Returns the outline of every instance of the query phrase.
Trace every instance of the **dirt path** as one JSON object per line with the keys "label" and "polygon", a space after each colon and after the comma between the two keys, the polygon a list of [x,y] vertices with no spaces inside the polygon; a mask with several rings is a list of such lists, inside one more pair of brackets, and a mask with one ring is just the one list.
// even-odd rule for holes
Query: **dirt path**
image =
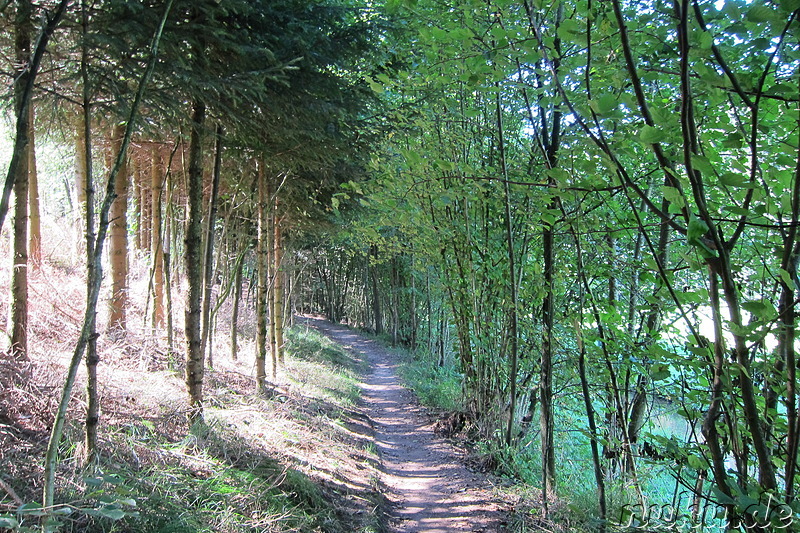
{"label": "dirt path", "polygon": [[412,393],[401,385],[393,356],[378,343],[363,337],[351,330],[324,321],[311,319],[309,323],[339,344],[351,350],[369,362],[370,370],[363,385],[364,411],[373,421],[376,442],[383,464],[383,481],[389,492],[388,497],[392,505],[390,512],[390,530],[397,533],[503,532],[504,515],[500,510],[501,503],[492,495],[492,485],[486,476],[469,470],[463,465],[461,452],[434,434],[431,421]]}

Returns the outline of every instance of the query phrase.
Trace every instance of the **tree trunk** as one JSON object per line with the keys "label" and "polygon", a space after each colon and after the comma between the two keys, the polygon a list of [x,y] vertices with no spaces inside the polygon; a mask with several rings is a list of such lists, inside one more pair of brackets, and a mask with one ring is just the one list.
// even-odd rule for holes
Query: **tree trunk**
{"label": "tree trunk", "polygon": [[[149,180],[144,178],[145,174],[143,164],[137,164],[136,173],[140,185],[141,195],[140,215],[141,221],[139,229],[141,243],[140,250],[156,253],[152,246],[155,242],[153,233],[155,232],[154,219],[155,214],[154,211],[155,207],[154,201],[158,201],[153,197],[152,182],[152,173]],[[140,161],[144,164],[144,157]],[[153,163],[151,160],[151,173]]]}
{"label": "tree trunk", "polygon": [[142,164],[140,160],[132,159],[132,179],[131,183],[134,200],[134,224],[135,228],[134,239],[134,247],[138,250],[143,250],[149,247],[149,243],[145,244],[145,234],[143,226],[150,223],[149,218],[145,216],[144,200],[144,196],[149,194],[149,187],[144,184],[141,170]]}
{"label": "tree trunk", "polygon": [[14,145],[0,201],[0,231],[8,213],[11,193],[20,173],[20,166],[27,166],[28,155],[27,150],[29,126],[28,106],[30,105],[37,73],[47,45],[51,36],[61,19],[70,0],[61,0],[55,10],[44,17],[45,23],[36,42],[36,47],[31,54],[32,18],[32,2],[28,0],[15,0],[16,8],[14,22],[15,70],[13,74],[15,115],[16,120]]}
{"label": "tree trunk", "polygon": [[204,137],[204,127],[206,107],[202,100],[197,99],[192,104],[191,135],[189,153],[189,165],[187,185],[188,202],[187,223],[185,241],[185,265],[188,285],[185,314],[186,362],[186,382],[188,391],[190,408],[189,418],[192,423],[203,420],[203,398],[204,354],[202,350],[201,325],[202,273],[203,160],[202,146]]}
{"label": "tree trunk", "polygon": [[[222,148],[222,139],[223,131],[221,125],[217,125],[216,134],[216,142],[214,168],[212,176],[212,187],[209,199],[209,212],[206,229],[203,265],[204,290],[202,312],[202,350],[204,354],[209,343],[211,329],[210,318],[214,273],[214,238],[215,222],[217,211],[217,198],[219,189]],[[213,361],[212,350],[208,351],[208,367],[213,368]]]}
{"label": "tree trunk", "polygon": [[[508,182],[508,174],[505,154],[504,131],[502,117],[501,94],[499,90],[496,95],[496,122],[498,137],[498,149],[504,184],[503,192],[504,196],[504,222],[508,263],[509,303],[509,333],[511,344],[511,352],[509,358],[509,412],[505,438],[506,444],[510,446],[512,442],[514,425],[516,416],[517,393],[518,353],[519,340],[518,329],[518,310],[516,260],[513,233],[513,222],[511,210],[510,188]],[[543,454],[544,462],[549,459],[549,455]],[[543,450],[545,449],[544,442],[546,433],[543,432]],[[547,491],[547,484],[543,489]],[[499,88],[499,81],[496,86]]]}
{"label": "tree trunk", "polygon": [[[91,314],[87,313],[86,364],[87,377],[86,386],[86,408],[84,441],[86,450],[86,465],[94,465],[98,459],[97,440],[100,411],[99,406],[97,368],[100,360],[97,348],[96,313],[93,309]],[[86,208],[85,217],[87,276],[87,302],[95,301],[93,291],[94,280],[102,277],[102,268],[95,260],[95,234],[94,191],[93,187],[88,187],[85,191]],[[85,166],[82,173],[90,183],[92,179],[91,112],[91,107],[87,93],[87,97],[84,103],[84,133],[81,137],[85,140],[82,144],[84,151],[81,159]],[[81,61],[87,61],[85,55]],[[88,80],[84,79],[84,86]]]}
{"label": "tree trunk", "polygon": [[[274,282],[272,290],[274,313],[273,318],[275,337],[275,354],[273,358],[273,364],[282,367],[284,364],[284,277],[282,238],[281,221],[277,218],[277,214],[273,210],[274,226],[273,255],[274,267]],[[273,377],[276,377],[276,370],[273,366]]]}
{"label": "tree trunk", "polygon": [[39,267],[42,259],[41,240],[41,223],[39,190],[35,144],[35,114],[33,102],[29,109],[30,116],[29,143],[28,171],[29,181],[29,188],[28,192],[29,198],[29,249],[28,251],[30,263],[34,269]]}
{"label": "tree trunk", "polygon": [[242,283],[244,264],[244,250],[242,250],[236,265],[234,275],[234,298],[232,304],[231,327],[230,337],[231,353],[232,360],[236,361],[238,357],[238,325],[239,309],[242,293]]}
{"label": "tree trunk", "polygon": [[171,162],[171,157],[165,169],[165,178],[167,190],[166,204],[165,208],[166,222],[164,225],[164,236],[161,242],[163,247],[164,279],[166,329],[167,333],[167,348],[169,355],[174,352],[173,324],[174,320],[172,293],[172,270],[171,251],[173,248],[172,238],[174,233],[173,226],[175,219],[173,208],[173,189],[174,179],[172,174],[169,169]]}
{"label": "tree trunk", "polygon": [[370,248],[370,252],[374,260],[372,264],[368,261],[371,276],[372,298],[373,317],[374,321],[375,333],[379,335],[383,332],[383,327],[382,314],[380,302],[380,297],[378,283],[378,263],[378,249],[377,245],[372,245]]}
{"label": "tree trunk", "polygon": [[256,254],[257,258],[257,283],[256,306],[257,333],[256,340],[256,385],[259,393],[264,393],[266,382],[266,357],[269,325],[267,321],[269,270],[269,190],[263,162],[258,161],[258,234]]}
{"label": "tree trunk", "polygon": [[[164,175],[162,154],[159,146],[154,145],[151,151],[151,184],[150,191],[152,211],[151,221],[152,225],[152,234],[151,249],[153,265],[153,287],[154,291],[153,310],[153,329],[164,327],[164,250],[162,244],[162,226],[161,209],[163,193]],[[143,186],[143,196],[146,196],[146,190]]]}
{"label": "tree trunk", "polygon": [[15,196],[13,230],[13,265],[11,285],[11,354],[14,359],[23,361],[28,359],[28,280],[28,183],[28,157],[19,166],[19,172],[14,187]]}
{"label": "tree trunk", "polygon": [[[127,232],[127,206],[129,174],[127,159],[123,161],[116,180],[115,189],[116,197],[112,205],[110,215],[109,247],[111,278],[111,298],[109,304],[109,312],[108,331],[124,335],[126,328],[128,261],[127,250],[128,241]],[[125,124],[117,124],[114,129],[112,138],[113,154],[119,153],[125,129]]]}
{"label": "tree trunk", "polygon": [[[102,274],[102,265],[99,261],[100,253],[96,254],[94,199],[95,193],[93,180],[91,115],[92,110],[88,68],[88,48],[85,43],[81,48],[81,63],[80,67],[82,91],[81,119],[79,128],[76,158],[76,184],[79,200],[79,212],[84,218],[84,222],[87,280],[87,305],[92,307],[91,312],[87,312],[85,316],[86,369],[87,373],[86,387],[85,444],[87,465],[95,464],[97,456],[97,429],[99,422],[99,409],[97,367],[99,363],[99,357],[97,349],[96,314],[97,295],[94,291],[99,285]],[[89,20],[87,9],[87,0],[81,2],[81,25],[83,38],[87,35]],[[106,227],[101,232],[105,234]]]}
{"label": "tree trunk", "polygon": [[274,257],[275,253],[274,247],[275,227],[276,223],[275,216],[275,204],[274,192],[272,186],[272,179],[265,178],[266,185],[267,233],[267,250],[266,254],[268,280],[266,290],[269,320],[269,340],[272,368],[272,376],[273,380],[277,379],[278,360],[275,301],[274,296],[275,286],[274,282],[276,274]]}
{"label": "tree trunk", "polygon": [[[15,56],[17,68],[14,85],[14,102],[17,119],[17,127],[13,159],[16,155],[18,162],[16,168],[10,168],[5,188],[10,192],[9,184],[13,183],[15,198],[13,233],[13,246],[11,292],[11,357],[20,361],[27,360],[27,325],[28,321],[27,274],[28,262],[27,237],[28,211],[29,153],[30,116],[28,109],[30,102],[30,95],[26,93],[27,81],[30,75],[27,69],[31,55],[31,28],[32,6],[30,0],[17,0],[14,27]],[[0,230],[3,221],[0,217]]]}
{"label": "tree trunk", "polygon": [[399,326],[399,276],[397,266],[397,257],[396,255],[391,259],[390,270],[390,280],[391,308],[392,317],[391,330],[392,347],[396,347],[398,342]]}
{"label": "tree trunk", "polygon": [[87,190],[89,186],[87,179],[86,143],[84,121],[85,117],[81,115],[74,135],[75,146],[74,187],[76,199],[76,211],[74,220],[75,236],[74,241],[75,257],[80,257],[85,247],[85,240],[86,236],[84,232],[85,228],[87,204]]}

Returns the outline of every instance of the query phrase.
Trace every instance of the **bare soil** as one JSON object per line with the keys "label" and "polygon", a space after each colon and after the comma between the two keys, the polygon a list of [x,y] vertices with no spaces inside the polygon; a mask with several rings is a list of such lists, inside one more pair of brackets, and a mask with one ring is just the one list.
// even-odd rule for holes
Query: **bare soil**
{"label": "bare soil", "polygon": [[508,505],[496,489],[495,482],[490,475],[469,469],[465,464],[465,451],[434,433],[435,420],[417,401],[413,393],[401,385],[397,370],[397,357],[375,340],[368,339],[350,329],[317,319],[308,319],[308,323],[336,342],[368,362],[370,370],[364,378],[362,411],[372,420],[375,442],[382,461],[382,480],[390,505],[387,513],[390,531],[400,533],[491,532],[506,532]]}

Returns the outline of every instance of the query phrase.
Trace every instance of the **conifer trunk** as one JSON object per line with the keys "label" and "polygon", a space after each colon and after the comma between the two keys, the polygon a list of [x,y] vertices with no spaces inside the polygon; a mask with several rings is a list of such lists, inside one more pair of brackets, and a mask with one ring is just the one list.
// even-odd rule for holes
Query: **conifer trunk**
{"label": "conifer trunk", "polygon": [[267,184],[268,210],[269,208],[268,221],[268,235],[267,256],[268,282],[267,291],[269,326],[269,340],[272,368],[272,379],[277,380],[278,358],[277,341],[275,300],[274,296],[276,271],[274,258],[275,254],[274,246],[275,226],[275,218],[274,201],[271,180],[267,180]]}
{"label": "conifer trunk", "polygon": [[258,191],[258,235],[256,252],[257,266],[256,316],[257,322],[256,351],[256,385],[259,393],[264,393],[266,382],[266,357],[268,334],[267,312],[269,269],[268,259],[269,241],[269,229],[268,208],[269,194],[263,163],[259,160],[257,169]]}
{"label": "conifer trunk", "polygon": [[75,149],[75,156],[73,185],[75,192],[76,200],[74,222],[74,247],[75,257],[80,257],[85,247],[85,236],[84,231],[85,227],[87,203],[87,190],[88,186],[86,172],[87,167],[86,154],[86,141],[83,114],[79,119],[79,123],[76,128],[74,137]]}
{"label": "conifer trunk", "polygon": [[[93,464],[97,456],[97,429],[99,422],[99,411],[97,367],[99,363],[99,356],[97,351],[96,310],[99,282],[102,277],[102,264],[95,257],[95,218],[94,203],[95,193],[93,183],[91,115],[92,109],[88,77],[88,48],[84,42],[81,51],[82,114],[79,127],[76,160],[76,185],[79,189],[79,212],[84,218],[87,283],[87,310],[85,317],[86,369],[87,373],[86,390],[85,443],[87,465]],[[81,2],[81,25],[84,38],[88,31],[87,0]]]}
{"label": "conifer trunk", "polygon": [[163,163],[160,146],[154,145],[151,151],[151,184],[150,191],[152,210],[152,232],[151,249],[153,265],[153,289],[154,293],[153,308],[153,328],[159,328],[164,326],[164,252],[162,244],[162,228],[161,209],[164,179]]}
{"label": "conifer trunk", "polygon": [[284,365],[284,286],[285,274],[283,266],[282,232],[281,227],[281,222],[277,215],[273,210],[274,224],[273,255],[274,269],[274,282],[272,290],[274,316],[273,320],[275,336],[273,364],[273,377],[276,377],[277,371],[275,367]]}
{"label": "conifer trunk", "polygon": [[143,226],[145,223],[143,200],[144,195],[149,193],[149,187],[146,188],[142,178],[141,167],[141,162],[137,161],[133,166],[133,178],[131,184],[134,203],[134,225],[136,229],[134,236],[134,247],[138,250],[144,250],[149,246],[144,243],[144,233]]}
{"label": "conifer trunk", "polygon": [[234,296],[232,304],[231,328],[230,335],[231,356],[232,360],[236,361],[238,357],[238,327],[239,309],[242,293],[242,283],[244,264],[244,250],[239,253],[237,249],[239,259],[235,267],[234,276]]}
{"label": "conifer trunk", "polygon": [[28,252],[27,248],[29,149],[30,117],[28,110],[30,95],[26,93],[26,85],[30,74],[27,69],[31,55],[31,27],[32,5],[30,0],[17,0],[14,24],[14,39],[16,66],[14,89],[14,102],[17,121],[17,128],[13,158],[18,160],[16,168],[10,166],[6,186],[8,190],[9,180],[13,183],[15,201],[13,231],[13,242],[11,292],[11,357],[18,360],[27,360],[27,329],[28,315],[27,284]]}
{"label": "conifer trunk", "polygon": [[[109,304],[109,315],[108,330],[123,335],[126,329],[128,261],[127,250],[128,243],[127,230],[127,206],[129,178],[129,166],[125,158],[118,173],[115,185],[115,193],[116,197],[111,207],[110,218],[109,243],[110,268],[111,272],[111,298]],[[125,133],[125,123],[115,125],[112,138],[113,154],[120,153],[122,138]]]}
{"label": "conifer trunk", "polygon": [[11,285],[11,351],[13,359],[22,360],[27,360],[28,346],[28,259],[28,157],[19,165],[19,174],[14,186],[15,201],[14,208],[13,233],[13,265]]}
{"label": "conifer trunk", "polygon": [[189,418],[192,423],[203,420],[203,397],[204,355],[202,349],[201,326],[202,270],[202,215],[203,179],[202,148],[206,107],[202,100],[197,99],[192,104],[191,135],[189,154],[189,166],[187,183],[188,191],[188,207],[185,243],[185,265],[188,285],[185,314],[186,362],[186,379],[190,408]]}
{"label": "conifer trunk", "polygon": [[29,233],[28,237],[29,245],[29,263],[34,269],[38,268],[42,260],[41,239],[41,221],[39,191],[38,176],[36,159],[35,138],[35,114],[33,102],[31,102],[29,109],[29,142],[28,165],[29,187],[28,193],[29,203]]}
{"label": "conifer trunk", "polygon": [[[211,299],[213,287],[214,269],[213,255],[214,251],[214,233],[217,210],[217,199],[220,180],[223,130],[221,126],[217,124],[214,168],[212,176],[212,186],[209,201],[208,217],[205,232],[205,246],[203,262],[203,271],[204,287],[202,311],[202,349],[204,354],[211,337],[211,325],[210,321],[211,311]],[[208,367],[213,368],[213,359],[212,352],[209,348],[208,355]]]}
{"label": "conifer trunk", "polygon": [[[144,158],[140,158],[141,163],[137,165],[136,174],[141,191],[140,220],[139,230],[141,243],[140,250],[156,253],[152,246],[154,242],[154,202],[152,186],[152,173],[146,180],[144,169]],[[151,160],[151,173],[153,163]]]}
{"label": "conifer trunk", "polygon": [[[33,6],[31,0],[15,0],[14,27],[15,70],[13,74],[14,83],[13,87],[16,124],[14,144],[0,200],[0,230],[2,228],[9,210],[11,192],[21,172],[21,166],[25,166],[27,172],[29,119],[28,108],[31,102],[36,76],[49,40],[60,21],[69,2],[68,0],[61,0],[54,10],[44,18],[45,22],[37,39],[35,49],[31,50],[32,28],[32,16]],[[5,2],[6,7],[11,3]]]}

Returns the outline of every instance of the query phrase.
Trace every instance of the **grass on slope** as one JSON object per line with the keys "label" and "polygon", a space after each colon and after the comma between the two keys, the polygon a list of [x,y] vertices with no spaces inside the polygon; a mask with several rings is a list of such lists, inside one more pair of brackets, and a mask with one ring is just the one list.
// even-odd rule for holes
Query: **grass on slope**
{"label": "grass on slope", "polygon": [[[352,408],[360,394],[357,380],[360,363],[313,330],[298,326],[289,333],[286,365],[268,398],[254,395],[251,358],[241,354],[238,362],[220,360],[206,376],[206,423],[190,428],[186,426],[181,367],[157,349],[149,350],[144,338],[128,338],[128,344],[117,344],[118,357],[103,364],[103,412],[100,432],[101,461],[90,473],[82,469],[81,405],[75,402],[71,410],[58,476],[59,504],[52,515],[59,531],[188,533],[193,532],[380,532],[382,499],[377,480],[377,459],[368,421]],[[41,461],[46,443],[48,408],[32,415],[21,409],[12,417],[13,406],[0,405],[0,481],[0,526],[0,530],[39,531],[42,512],[36,503],[40,497]],[[51,377],[48,383],[30,383],[26,393],[55,395],[57,378],[51,373],[38,372]],[[36,417],[43,419],[38,426],[25,428],[23,422]],[[0,404],[11,399],[8,389],[0,388]],[[40,369],[58,361],[37,361]]]}

